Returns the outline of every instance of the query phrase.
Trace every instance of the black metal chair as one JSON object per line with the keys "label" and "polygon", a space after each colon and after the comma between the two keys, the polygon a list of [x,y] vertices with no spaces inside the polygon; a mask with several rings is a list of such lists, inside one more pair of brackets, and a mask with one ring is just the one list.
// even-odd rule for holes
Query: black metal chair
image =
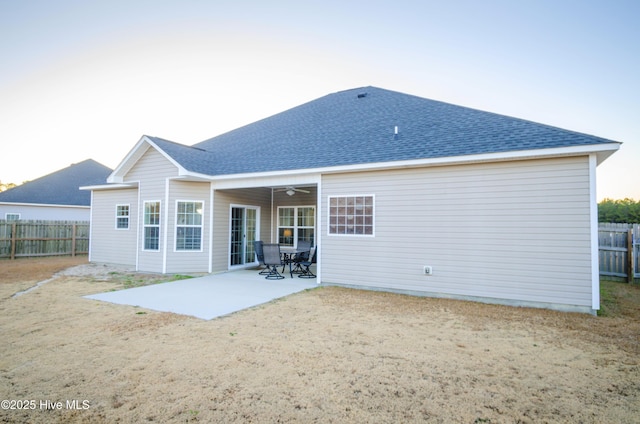
{"label": "black metal chair", "polygon": [[261,241],[254,241],[254,248],[257,260],[261,266],[265,266],[265,268],[261,269],[259,273],[259,275],[265,275],[269,273],[269,269],[266,266],[264,262],[263,242]]}
{"label": "black metal chair", "polygon": [[316,247],[313,254],[312,258],[309,260],[300,262],[300,265],[302,272],[298,277],[301,278],[316,278],[316,276],[310,269],[311,265],[317,262],[317,252],[318,248]]}
{"label": "black metal chair", "polygon": [[277,267],[283,265],[283,262],[281,258],[280,247],[278,244],[262,244],[264,259],[264,263],[267,267],[268,273],[265,278],[268,279],[281,279],[286,278],[278,272]]}
{"label": "black metal chair", "polygon": [[[308,240],[298,240],[297,250],[298,252],[291,259],[290,266],[290,272],[292,279],[294,273],[299,274],[304,273],[300,263],[304,261],[309,261],[310,256],[311,242]],[[293,269],[291,266],[293,264]]]}

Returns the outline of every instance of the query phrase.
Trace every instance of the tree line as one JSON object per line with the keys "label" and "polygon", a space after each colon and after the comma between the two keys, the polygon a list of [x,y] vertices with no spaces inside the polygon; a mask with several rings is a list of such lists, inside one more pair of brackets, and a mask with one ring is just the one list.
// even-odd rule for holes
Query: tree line
{"label": "tree line", "polygon": [[608,223],[640,223],[640,201],[636,201],[632,199],[628,198],[617,200],[607,198],[598,203],[598,210],[599,222]]}
{"label": "tree line", "polygon": [[0,192],[16,187],[16,184],[12,183],[3,183],[0,179]]}

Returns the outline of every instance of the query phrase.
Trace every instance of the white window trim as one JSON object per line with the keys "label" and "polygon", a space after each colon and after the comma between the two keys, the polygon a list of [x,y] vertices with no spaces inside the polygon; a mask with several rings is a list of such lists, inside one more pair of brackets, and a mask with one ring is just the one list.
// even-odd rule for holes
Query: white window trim
{"label": "white window trim", "polygon": [[[5,220],[10,221],[20,220],[21,218],[21,213],[14,213],[8,212],[10,213],[5,213]],[[9,219],[10,214],[12,216],[17,216],[17,218],[15,219]]]}
{"label": "white window trim", "polygon": [[[310,204],[312,205],[299,205],[291,206],[283,205],[277,207],[276,224],[276,240],[278,240],[281,226],[280,223],[280,209],[288,208],[289,209],[294,208],[294,227],[293,225],[294,232],[292,236],[293,238],[293,246],[297,248],[298,234],[298,229],[302,228],[303,229],[314,228],[314,236],[315,246],[318,243],[317,238],[317,209],[316,205]],[[314,226],[298,226],[297,222],[298,216],[298,208],[313,208],[314,212]]]}
{"label": "white window trim", "polygon": [[[364,237],[368,238],[375,237],[376,227],[376,199],[374,194],[350,194],[348,195],[333,195],[327,196],[327,236],[332,237]],[[350,198],[352,197],[371,197],[373,201],[372,222],[372,234],[341,234],[331,233],[331,199],[336,198]]]}
{"label": "white window trim", "polygon": [[[142,216],[142,250],[148,252],[160,252],[162,244],[161,241],[162,216],[162,212],[163,208],[161,200],[149,200],[143,201]],[[158,203],[160,208],[159,223],[156,225],[151,225],[145,224],[145,218],[146,204],[150,203]],[[145,249],[145,229],[148,227],[158,227],[158,249]]]}
{"label": "white window trim", "polygon": [[[204,238],[204,227],[205,209],[206,205],[204,200],[189,200],[179,199],[175,201],[175,234],[173,246],[173,251],[176,253],[194,253],[203,252]],[[198,203],[196,202],[202,203],[202,219],[200,225],[178,225],[178,204],[181,203]],[[200,249],[197,250],[193,249],[177,249],[178,237],[178,227],[184,227],[195,228],[199,227],[201,230],[201,234]]]}
{"label": "white window trim", "polygon": [[[131,227],[131,208],[130,204],[116,204],[115,213],[115,229],[119,231],[125,231],[130,229]],[[124,216],[119,216],[118,213],[118,207],[122,207],[120,206],[127,206],[128,208],[128,213],[126,217],[127,219],[127,227],[125,228],[119,228],[118,225],[118,218],[124,218]]]}

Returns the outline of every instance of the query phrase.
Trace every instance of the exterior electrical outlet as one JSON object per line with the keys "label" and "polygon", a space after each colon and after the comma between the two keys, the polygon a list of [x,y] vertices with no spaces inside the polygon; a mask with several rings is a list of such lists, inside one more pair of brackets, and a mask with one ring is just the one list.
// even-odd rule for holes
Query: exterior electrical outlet
{"label": "exterior electrical outlet", "polygon": [[424,266],[423,270],[425,275],[431,275],[433,274],[433,270],[431,266]]}

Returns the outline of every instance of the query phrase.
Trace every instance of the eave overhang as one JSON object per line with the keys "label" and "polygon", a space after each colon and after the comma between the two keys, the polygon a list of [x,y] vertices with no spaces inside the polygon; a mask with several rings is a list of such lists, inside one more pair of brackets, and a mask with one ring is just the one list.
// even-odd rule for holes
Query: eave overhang
{"label": "eave overhang", "polygon": [[87,205],[75,205],[53,204],[30,203],[12,202],[0,202],[0,205],[14,206],[39,207],[67,208],[85,209],[89,209],[91,207]]}
{"label": "eave overhang", "polygon": [[458,165],[465,164],[497,162],[525,160],[563,157],[596,155],[598,165],[618,150],[622,143],[615,142],[604,144],[543,149],[503,152],[472,155],[453,156],[449,157],[368,163],[330,167],[290,170],[234,174],[210,176],[198,174],[198,179],[215,182],[218,187],[226,186],[225,181],[237,181],[248,179],[272,178],[289,176],[300,178],[304,175],[314,175],[384,170],[406,168]]}
{"label": "eave overhang", "polygon": [[[178,171],[178,176],[173,178],[175,180],[205,182],[213,182],[216,187],[220,188],[234,185],[243,180],[253,180],[261,178],[272,179],[277,179],[289,177],[301,180],[317,181],[317,175],[337,173],[371,171],[404,168],[439,166],[538,159],[545,158],[577,156],[595,154],[598,165],[620,148],[621,143],[617,142],[598,144],[516,151],[442,157],[356,164],[313,168],[242,173],[218,175],[210,175],[188,171],[147,136],[143,136],[129,153],[108,178],[107,185],[81,187],[81,189],[90,190],[124,189],[137,187],[137,182],[129,183],[124,181],[124,177],[149,148],[154,148],[176,167]],[[305,174],[311,178],[304,178]]]}

